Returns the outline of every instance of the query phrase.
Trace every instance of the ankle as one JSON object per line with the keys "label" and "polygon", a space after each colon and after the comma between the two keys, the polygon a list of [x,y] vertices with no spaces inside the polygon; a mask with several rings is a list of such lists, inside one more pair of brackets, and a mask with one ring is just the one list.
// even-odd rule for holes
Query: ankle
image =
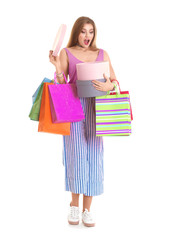
{"label": "ankle", "polygon": [[79,207],[79,203],[74,202],[70,202],[70,206],[72,206]]}
{"label": "ankle", "polygon": [[86,208],[83,208],[82,212],[86,211],[85,210],[85,209],[89,210],[87,211],[90,212],[90,208],[84,207]]}

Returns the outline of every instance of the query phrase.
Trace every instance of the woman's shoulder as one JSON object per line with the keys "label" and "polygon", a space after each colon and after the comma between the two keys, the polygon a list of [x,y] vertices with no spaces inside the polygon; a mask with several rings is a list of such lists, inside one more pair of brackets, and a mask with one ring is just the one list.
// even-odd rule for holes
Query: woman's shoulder
{"label": "woman's shoulder", "polygon": [[109,56],[106,50],[102,48],[97,48],[96,52],[97,51],[102,51],[105,57],[108,57]]}
{"label": "woman's shoulder", "polygon": [[103,49],[101,50],[103,50],[104,60],[105,61],[109,61],[109,59],[110,59],[107,51]]}
{"label": "woman's shoulder", "polygon": [[60,51],[60,54],[65,54],[66,52],[66,48],[62,48]]}
{"label": "woman's shoulder", "polygon": [[64,60],[67,60],[68,63],[68,57],[67,52],[65,48],[62,48],[60,51],[60,58]]}
{"label": "woman's shoulder", "polygon": [[104,49],[102,49],[103,53],[106,55],[108,55],[107,51]]}
{"label": "woman's shoulder", "polygon": [[73,52],[69,50],[71,49],[66,47],[64,49],[63,47],[60,51],[60,55],[63,56],[64,56],[68,58],[68,54]]}

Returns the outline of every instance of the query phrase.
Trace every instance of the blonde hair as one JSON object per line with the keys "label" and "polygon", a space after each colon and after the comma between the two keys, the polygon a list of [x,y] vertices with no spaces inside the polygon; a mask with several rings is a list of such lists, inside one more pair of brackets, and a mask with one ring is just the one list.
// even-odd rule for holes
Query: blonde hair
{"label": "blonde hair", "polygon": [[93,20],[87,17],[79,17],[75,22],[72,28],[72,29],[69,41],[68,40],[67,48],[72,47],[78,44],[78,37],[84,25],[84,24],[88,23],[86,24],[92,24],[94,32],[94,36],[90,45],[91,50],[96,50],[98,49],[96,45],[96,43],[97,31],[96,26]]}

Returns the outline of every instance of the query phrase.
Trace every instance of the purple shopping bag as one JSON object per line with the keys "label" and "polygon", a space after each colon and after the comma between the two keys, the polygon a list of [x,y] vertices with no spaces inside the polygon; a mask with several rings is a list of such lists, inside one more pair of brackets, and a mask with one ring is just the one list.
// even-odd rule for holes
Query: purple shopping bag
{"label": "purple shopping bag", "polygon": [[78,97],[76,84],[69,84],[66,78],[64,73],[63,72],[66,83],[67,84],[58,84],[48,85],[50,101],[50,105],[52,121],[53,123],[72,122],[76,122],[85,119],[85,117],[81,104],[79,97]]}

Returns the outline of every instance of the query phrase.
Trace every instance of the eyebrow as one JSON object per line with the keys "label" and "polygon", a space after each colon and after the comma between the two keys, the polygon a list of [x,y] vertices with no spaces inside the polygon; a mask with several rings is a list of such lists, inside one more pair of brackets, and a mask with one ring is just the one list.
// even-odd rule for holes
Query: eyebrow
{"label": "eyebrow", "polygon": [[[82,28],[82,30],[87,30],[84,28]],[[91,29],[89,31],[93,30],[95,29]]]}

